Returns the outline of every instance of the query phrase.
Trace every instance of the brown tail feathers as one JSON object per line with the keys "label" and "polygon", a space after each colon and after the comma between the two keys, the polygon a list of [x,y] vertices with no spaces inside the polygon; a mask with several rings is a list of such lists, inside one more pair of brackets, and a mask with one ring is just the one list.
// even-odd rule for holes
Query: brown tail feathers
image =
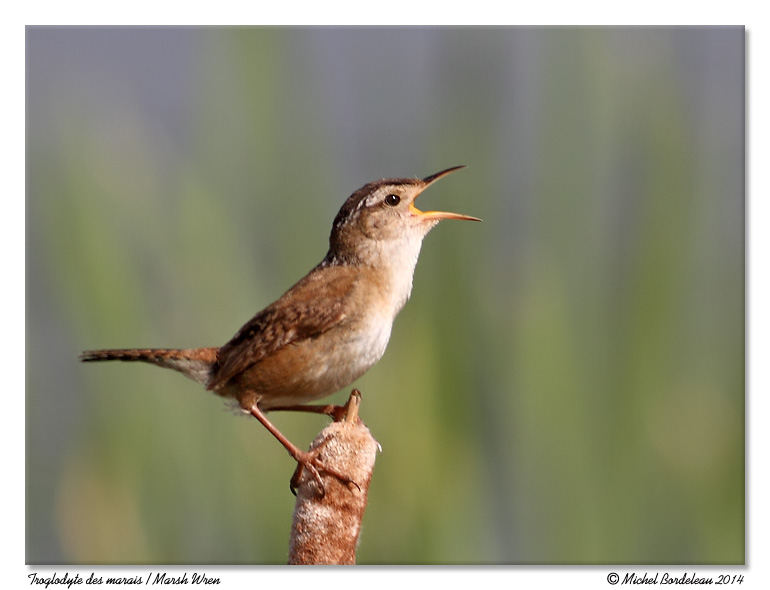
{"label": "brown tail feathers", "polygon": [[184,349],[115,349],[84,351],[79,358],[84,362],[109,361],[144,362],[175,370],[197,382],[206,385],[210,377],[212,367],[216,361],[218,348],[210,348]]}

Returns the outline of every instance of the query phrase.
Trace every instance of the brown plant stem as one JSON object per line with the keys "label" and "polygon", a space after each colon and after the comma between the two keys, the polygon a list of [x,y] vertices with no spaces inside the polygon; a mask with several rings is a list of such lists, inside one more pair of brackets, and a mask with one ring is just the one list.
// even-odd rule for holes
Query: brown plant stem
{"label": "brown plant stem", "polygon": [[321,431],[311,446],[311,450],[320,448],[319,455],[320,462],[332,471],[345,474],[353,483],[346,483],[333,475],[320,471],[324,489],[319,488],[317,481],[307,470],[297,472],[295,509],[293,514],[288,563],[298,565],[323,564],[355,564],[357,543],[368,498],[368,490],[374,466],[378,444],[358,416],[361,397],[359,390],[353,390],[347,403],[336,413],[334,421]]}

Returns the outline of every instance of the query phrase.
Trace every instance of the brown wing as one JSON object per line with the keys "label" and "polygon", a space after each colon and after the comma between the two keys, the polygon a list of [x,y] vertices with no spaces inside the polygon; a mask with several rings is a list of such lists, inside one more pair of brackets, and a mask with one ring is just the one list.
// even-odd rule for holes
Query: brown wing
{"label": "brown wing", "polygon": [[341,271],[340,266],[318,268],[300,281],[278,300],[260,312],[244,325],[233,338],[218,351],[217,358],[207,389],[216,390],[253,365],[291,343],[317,336],[345,321],[345,303],[356,283],[355,273]]}

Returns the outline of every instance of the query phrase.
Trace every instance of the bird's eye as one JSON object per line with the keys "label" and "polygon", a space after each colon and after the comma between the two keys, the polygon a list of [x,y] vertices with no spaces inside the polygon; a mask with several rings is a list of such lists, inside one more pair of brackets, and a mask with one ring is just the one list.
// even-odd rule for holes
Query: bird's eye
{"label": "bird's eye", "polygon": [[393,207],[397,206],[400,202],[400,200],[401,200],[399,196],[394,194],[390,194],[385,197],[384,202],[389,206]]}

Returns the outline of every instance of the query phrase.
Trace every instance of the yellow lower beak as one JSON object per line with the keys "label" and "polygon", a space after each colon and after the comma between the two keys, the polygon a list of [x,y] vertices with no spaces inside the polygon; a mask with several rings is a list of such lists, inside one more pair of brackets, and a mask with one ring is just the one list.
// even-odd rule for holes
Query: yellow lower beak
{"label": "yellow lower beak", "polygon": [[[416,208],[413,201],[410,205],[410,212],[422,219],[429,220],[436,220],[451,219],[477,221],[482,221],[481,219],[471,216],[449,212],[437,211],[430,211],[424,212]],[[464,168],[466,166],[455,166],[429,176],[423,179],[424,185],[421,192],[433,183],[443,177],[457,170]]]}
{"label": "yellow lower beak", "polygon": [[418,209],[412,204],[410,207],[410,211],[422,219],[429,220],[434,220],[453,219],[460,220],[483,221],[479,218],[467,215],[450,212],[438,211],[430,211],[424,212]]}

